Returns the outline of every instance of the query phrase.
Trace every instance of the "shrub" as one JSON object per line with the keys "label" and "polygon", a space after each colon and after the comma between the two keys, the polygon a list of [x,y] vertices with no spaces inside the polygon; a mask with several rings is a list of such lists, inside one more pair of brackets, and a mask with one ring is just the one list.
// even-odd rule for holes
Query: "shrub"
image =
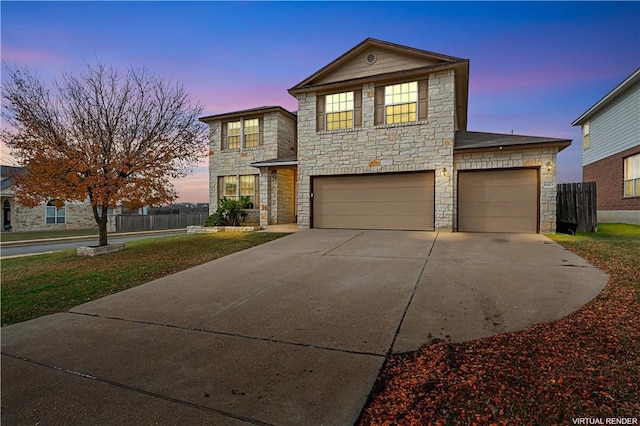
{"label": "shrub", "polygon": [[242,198],[239,200],[229,199],[224,197],[220,200],[220,204],[215,213],[211,215],[205,220],[204,225],[208,227],[215,226],[239,226],[243,224],[248,214],[244,209],[251,204],[247,198]]}

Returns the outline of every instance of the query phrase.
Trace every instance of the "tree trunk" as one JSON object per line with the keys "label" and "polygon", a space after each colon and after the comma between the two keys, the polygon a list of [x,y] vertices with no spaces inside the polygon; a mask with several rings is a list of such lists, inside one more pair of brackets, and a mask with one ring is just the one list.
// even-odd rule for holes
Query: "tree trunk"
{"label": "tree trunk", "polygon": [[108,207],[103,207],[102,214],[100,218],[99,227],[99,246],[106,246],[108,243],[107,237],[108,211]]}

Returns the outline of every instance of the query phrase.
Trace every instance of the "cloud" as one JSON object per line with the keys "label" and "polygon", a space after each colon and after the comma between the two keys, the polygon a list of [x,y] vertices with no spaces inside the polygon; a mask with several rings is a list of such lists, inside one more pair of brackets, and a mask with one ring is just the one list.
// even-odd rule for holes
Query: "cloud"
{"label": "cloud", "polygon": [[32,49],[21,49],[9,46],[8,47],[2,46],[2,60],[8,63],[13,63],[21,65],[36,67],[40,67],[44,65],[49,66],[53,65],[57,66],[65,63],[66,59],[64,56],[50,50]]}

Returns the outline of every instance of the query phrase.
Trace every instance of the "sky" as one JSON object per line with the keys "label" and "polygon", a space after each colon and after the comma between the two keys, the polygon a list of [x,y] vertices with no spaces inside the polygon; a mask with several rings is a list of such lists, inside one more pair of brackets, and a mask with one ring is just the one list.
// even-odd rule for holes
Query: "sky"
{"label": "sky", "polygon": [[[182,83],[195,103],[202,103],[205,115],[275,104],[295,112],[298,101],[286,91],[368,37],[470,60],[468,130],[573,139],[573,144],[558,155],[557,183],[581,181],[581,129],[570,124],[640,66],[640,2],[190,2],[150,1],[56,2],[16,2],[3,0],[0,4],[1,34],[1,59],[8,64],[26,66],[46,78],[60,78],[63,72],[81,72],[87,64],[104,63],[124,69],[143,66],[165,78]],[[174,181],[182,202],[208,202],[207,160],[203,160],[189,177]],[[3,145],[1,163],[11,164],[10,152]]]}

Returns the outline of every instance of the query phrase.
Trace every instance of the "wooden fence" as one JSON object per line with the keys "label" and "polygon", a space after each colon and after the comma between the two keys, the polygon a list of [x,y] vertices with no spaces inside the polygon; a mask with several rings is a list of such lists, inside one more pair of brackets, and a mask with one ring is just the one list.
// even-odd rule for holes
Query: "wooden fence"
{"label": "wooden fence", "polygon": [[191,225],[202,225],[208,215],[207,213],[185,213],[181,214],[143,215],[116,215],[115,220],[116,232],[128,232],[173,229],[185,228]]}
{"label": "wooden fence", "polygon": [[557,232],[570,233],[575,234],[575,232],[597,232],[597,211],[596,182],[584,182],[580,183],[557,184]]}

